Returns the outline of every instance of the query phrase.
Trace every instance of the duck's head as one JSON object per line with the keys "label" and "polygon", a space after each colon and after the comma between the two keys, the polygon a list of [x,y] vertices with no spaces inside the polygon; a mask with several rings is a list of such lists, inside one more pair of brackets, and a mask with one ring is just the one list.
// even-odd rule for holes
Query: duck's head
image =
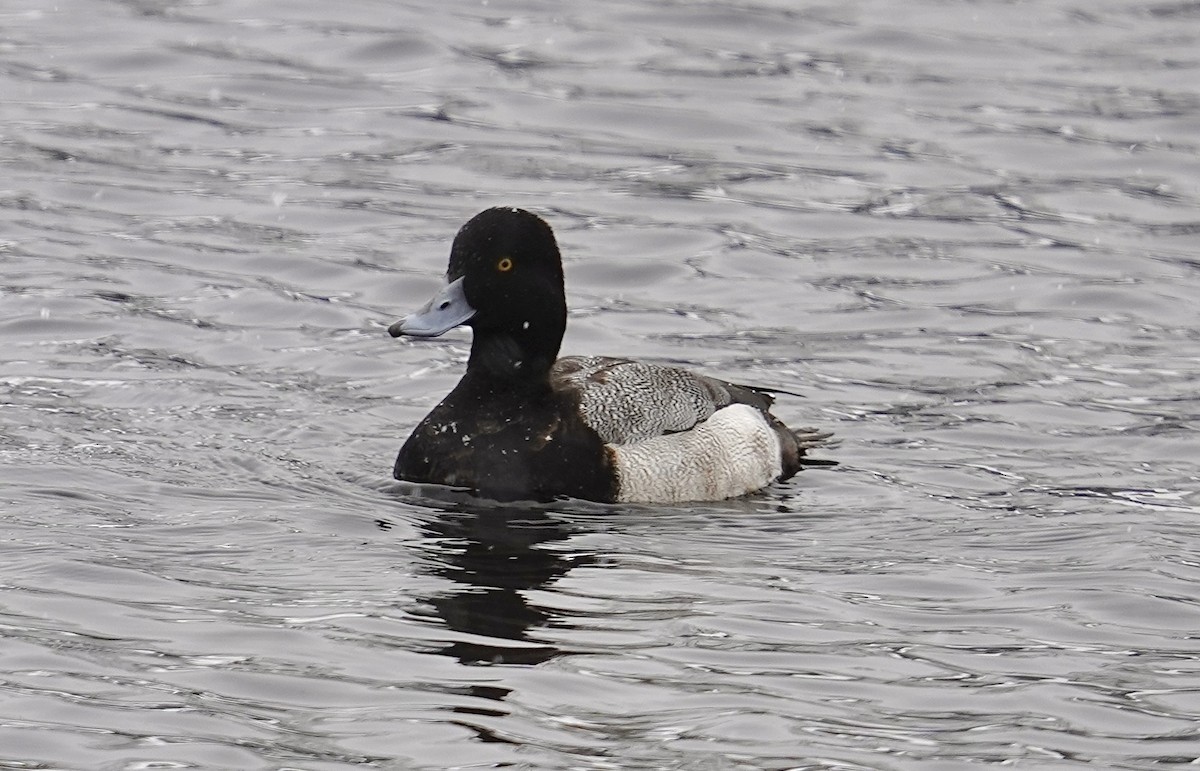
{"label": "duck's head", "polygon": [[445,285],[426,305],[389,327],[391,336],[436,337],[461,324],[472,327],[474,334],[471,363],[506,373],[510,370],[549,369],[557,355],[566,323],[566,308],[561,257],[552,229],[539,217],[522,209],[499,207],[479,212],[460,229],[453,241]]}

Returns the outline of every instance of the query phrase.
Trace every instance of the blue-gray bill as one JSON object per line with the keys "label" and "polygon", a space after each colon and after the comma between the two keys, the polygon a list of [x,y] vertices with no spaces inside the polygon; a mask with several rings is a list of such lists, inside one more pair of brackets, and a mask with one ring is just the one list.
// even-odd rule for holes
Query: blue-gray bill
{"label": "blue-gray bill", "polygon": [[475,315],[476,311],[467,300],[463,286],[464,279],[461,277],[449,283],[422,307],[389,327],[388,333],[395,338],[404,335],[419,337],[436,337],[469,320]]}

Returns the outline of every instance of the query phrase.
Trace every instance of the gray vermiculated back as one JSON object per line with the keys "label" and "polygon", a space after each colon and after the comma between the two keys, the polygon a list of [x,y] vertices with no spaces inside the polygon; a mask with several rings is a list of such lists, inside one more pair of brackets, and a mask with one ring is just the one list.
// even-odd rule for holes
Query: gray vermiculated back
{"label": "gray vermiculated back", "polygon": [[640,441],[666,433],[684,431],[707,419],[718,409],[736,402],[746,403],[763,410],[770,408],[770,395],[749,388],[735,385],[677,368],[607,357],[565,357],[557,362],[551,374],[555,381],[576,390],[584,419],[606,442],[619,444]]}

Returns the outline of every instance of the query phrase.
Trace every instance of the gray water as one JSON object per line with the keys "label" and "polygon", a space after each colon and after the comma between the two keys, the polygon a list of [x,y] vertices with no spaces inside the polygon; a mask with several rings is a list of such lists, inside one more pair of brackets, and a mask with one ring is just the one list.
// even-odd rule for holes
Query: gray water
{"label": "gray water", "polygon": [[[0,16],[0,768],[77,769],[696,769],[1172,768],[1200,762],[1200,310],[1200,5],[1195,2],[882,2],[318,2],[226,0],[6,0]],[[571,316],[564,353],[631,355],[803,394],[780,397],[781,417],[837,433],[821,456],[840,461],[739,501],[691,506],[497,506],[389,479],[398,445],[462,373],[469,333],[428,341],[392,341],[383,330],[437,287],[455,229],[476,211],[496,204],[527,206],[548,218],[564,246]]]}

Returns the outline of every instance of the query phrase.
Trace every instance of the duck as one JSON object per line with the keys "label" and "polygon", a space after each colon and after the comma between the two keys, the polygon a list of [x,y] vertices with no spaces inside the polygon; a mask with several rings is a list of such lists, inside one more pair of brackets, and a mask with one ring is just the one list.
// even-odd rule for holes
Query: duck
{"label": "duck", "polygon": [[747,495],[798,473],[809,450],[831,435],[814,429],[792,430],[770,412],[775,396],[766,389],[728,382],[677,367],[604,356],[558,356],[568,320],[562,257],[552,228],[539,216],[521,208],[497,207],[480,212],[459,229],[452,242],[445,284],[425,305],[388,327],[391,337],[435,338],[461,325],[471,328],[472,340],[465,372],[451,392],[418,424],[399,451],[392,473],[397,480],[465,488],[475,495],[499,501],[580,499],[602,503],[675,503],[722,500]]}

